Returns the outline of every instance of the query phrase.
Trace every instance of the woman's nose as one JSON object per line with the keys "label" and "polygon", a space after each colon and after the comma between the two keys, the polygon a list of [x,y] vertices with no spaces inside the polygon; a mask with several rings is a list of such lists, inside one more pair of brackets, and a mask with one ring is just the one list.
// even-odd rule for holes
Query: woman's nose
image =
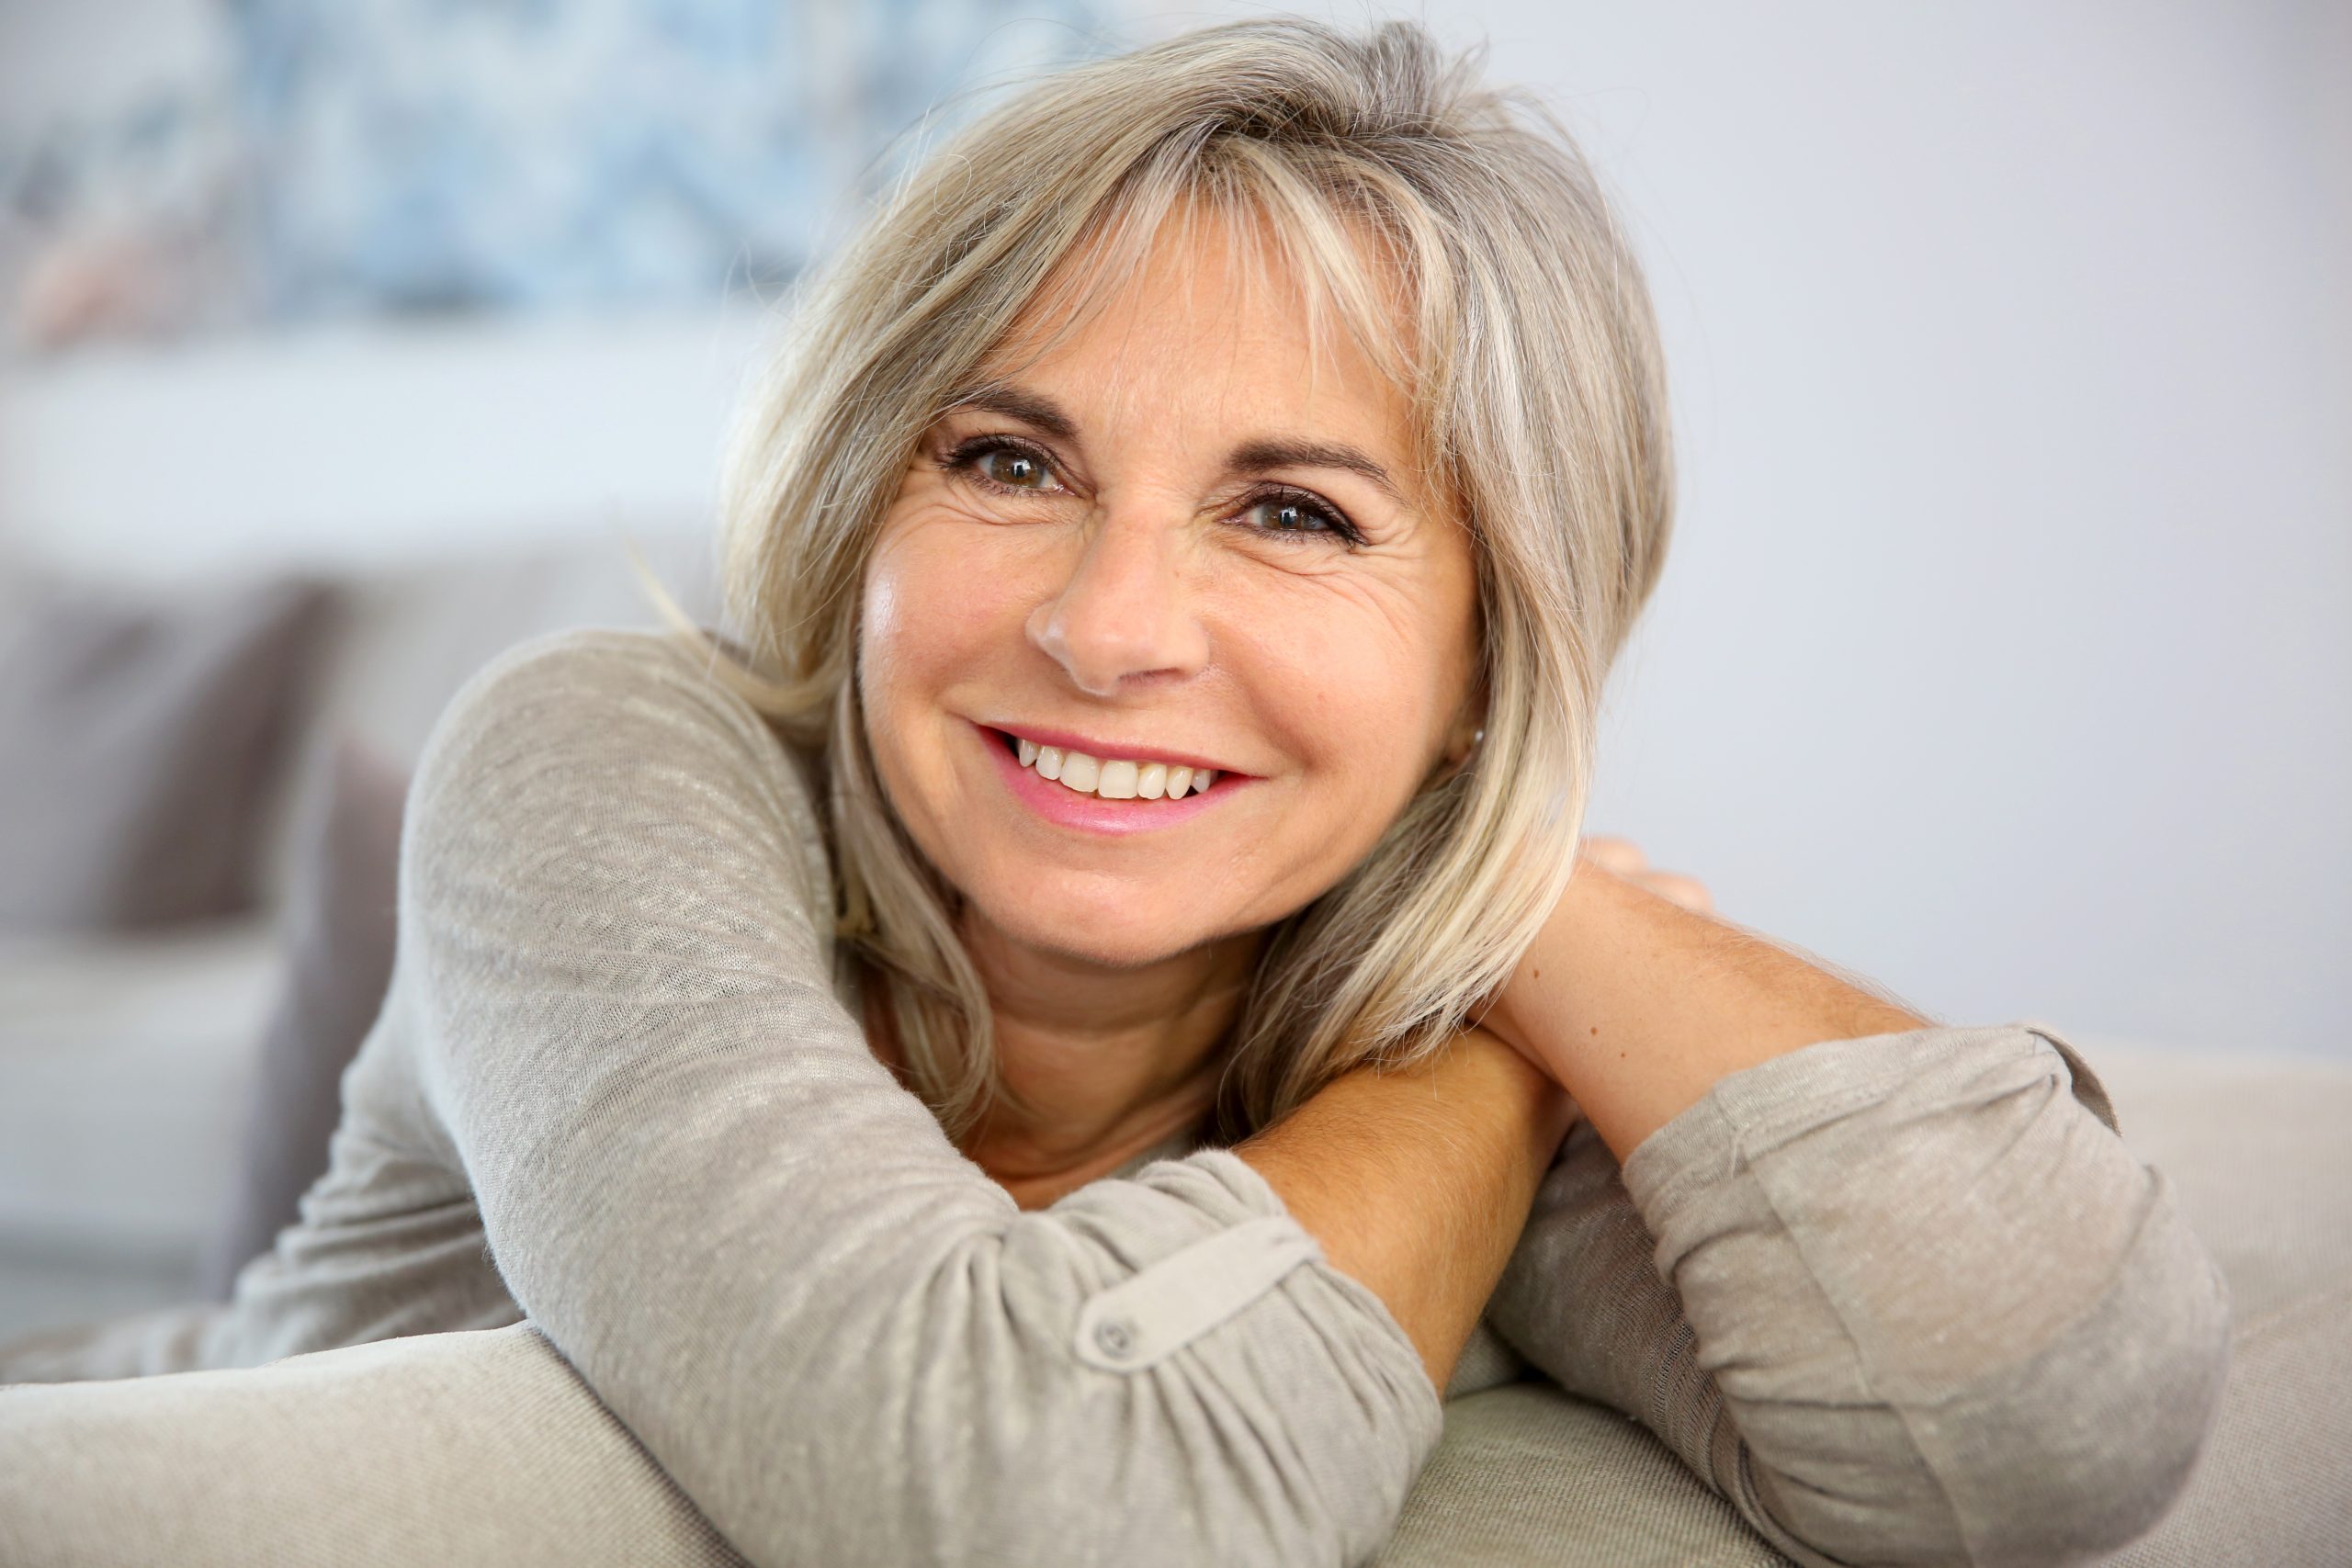
{"label": "woman's nose", "polygon": [[1032,642],[1059,663],[1080,689],[1091,695],[1113,695],[1133,676],[1163,672],[1193,672],[1206,663],[1206,634],[1192,610],[1182,574],[1182,527],[1133,512],[1100,516],[1060,589],[1031,612],[1026,626]]}

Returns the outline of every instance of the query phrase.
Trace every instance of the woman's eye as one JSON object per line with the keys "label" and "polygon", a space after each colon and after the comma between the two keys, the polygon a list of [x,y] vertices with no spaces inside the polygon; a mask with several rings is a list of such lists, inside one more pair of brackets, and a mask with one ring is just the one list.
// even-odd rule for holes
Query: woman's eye
{"label": "woman's eye", "polygon": [[1046,473],[1046,466],[1031,455],[1005,448],[998,448],[981,454],[978,460],[987,477],[1015,489],[1041,488]]}
{"label": "woman's eye", "polygon": [[1245,507],[1242,517],[1263,516],[1262,524],[1250,525],[1251,531],[1290,538],[1327,536],[1350,545],[1361,543],[1361,535],[1345,517],[1304,492],[1278,492],[1261,497]]}
{"label": "woman's eye", "polygon": [[942,466],[950,471],[969,471],[992,487],[1008,491],[1048,492],[1052,466],[1040,453],[1000,438],[985,438],[961,446],[950,454]]}

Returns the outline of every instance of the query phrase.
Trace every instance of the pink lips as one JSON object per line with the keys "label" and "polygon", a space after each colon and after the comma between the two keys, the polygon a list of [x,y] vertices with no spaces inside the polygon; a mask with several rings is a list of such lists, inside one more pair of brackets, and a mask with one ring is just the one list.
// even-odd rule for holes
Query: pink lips
{"label": "pink lips", "polygon": [[[1105,800],[1071,790],[1021,765],[1000,732],[974,724],[972,730],[993,761],[1012,795],[1038,816],[1059,826],[1106,836],[1118,836],[1173,826],[1215,807],[1251,780],[1242,775],[1224,774],[1206,790],[1178,800]],[[1159,761],[1159,756],[1142,755],[1137,760]]]}
{"label": "pink lips", "polygon": [[1134,746],[1059,731],[1024,728],[1010,732],[1041,746],[1053,746],[1066,752],[1075,750],[1101,759],[1114,758],[1149,762],[1229,773],[1235,772],[1227,764],[1197,756]]}

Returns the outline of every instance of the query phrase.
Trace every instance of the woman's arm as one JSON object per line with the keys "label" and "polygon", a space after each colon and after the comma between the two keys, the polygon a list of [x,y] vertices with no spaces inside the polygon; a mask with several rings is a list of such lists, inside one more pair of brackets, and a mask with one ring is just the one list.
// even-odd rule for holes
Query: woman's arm
{"label": "woman's arm", "polygon": [[1472,1029],[1430,1064],[1403,1073],[1358,1068],[1329,1084],[1287,1119],[1234,1147],[1280,1195],[1287,1210],[1319,1242],[1330,1264],[1378,1294],[1418,1347],[1434,1390],[1449,1388],[1454,1366],[1523,1230],[1534,1193],[1576,1113],[1575,1105],[1553,1080],[1515,1050],[1483,1030]]}
{"label": "woman's arm", "polygon": [[[1306,1564],[1360,1562],[1385,1538],[1442,1425],[1433,1378],[1470,1283],[1427,1289],[1389,1253],[1385,1224],[1419,1224],[1420,1197],[1389,1190],[1375,1225],[1336,1224],[1340,1195],[1314,1189],[1312,1130],[1153,1165],[1023,1213],[874,1057],[829,982],[830,904],[814,819],[790,758],[753,712],[653,634],[582,629],[509,649],[454,697],[421,758],[404,829],[399,956],[429,1112],[473,1185],[494,1260],[515,1301],[701,1510],[753,1562]],[[1528,1106],[1552,1104],[1547,1088],[1494,1121],[1445,1100],[1418,1109],[1424,1144],[1460,1159],[1466,1206],[1532,1188]],[[1416,1322],[1409,1334],[1375,1292],[1334,1264],[1252,1160],[1261,1160]],[[1374,1095],[1359,1085],[1320,1109],[1334,1159],[1364,1158]],[[1490,1054],[1452,1066],[1509,1083]],[[1442,1191],[1455,1179],[1442,1158],[1414,1176]],[[1393,1108],[1425,1086],[1380,1086]]]}
{"label": "woman's arm", "polygon": [[[1582,908],[1634,908],[1638,919],[1600,944],[1661,987],[1682,964],[1695,978],[1677,1006],[1621,994],[1609,965],[1573,969],[1589,1051],[1567,1037],[1555,1054],[1603,1107],[1568,1134],[1488,1310],[1505,1340],[1566,1387],[1635,1415],[1782,1551],[1807,1564],[2074,1562],[2142,1534],[2171,1503],[2195,1459],[2217,1402],[2227,1356],[2226,1290],[2160,1174],[2142,1165],[2114,1134],[2111,1107],[2086,1064],[2046,1026],[1883,1023],[1874,1034],[1839,1036],[1842,981],[1721,939],[1711,919],[1620,881]],[[1754,1027],[1729,1016],[1712,1027],[1689,998],[1755,996],[1776,973],[1791,978]],[[1801,1042],[1809,998],[1826,998],[1814,1043]],[[1645,1041],[1627,1020],[1688,1032]],[[1645,1134],[1639,1128],[1686,1092],[1693,1097]]]}
{"label": "woman's arm", "polygon": [[1619,1160],[1727,1075],[1815,1043],[1925,1027],[1929,1021],[1826,972],[1754,933],[1688,907],[1608,869],[1589,852],[1582,852],[1562,899],[1482,1024],[1542,1065],[1564,1086]]}

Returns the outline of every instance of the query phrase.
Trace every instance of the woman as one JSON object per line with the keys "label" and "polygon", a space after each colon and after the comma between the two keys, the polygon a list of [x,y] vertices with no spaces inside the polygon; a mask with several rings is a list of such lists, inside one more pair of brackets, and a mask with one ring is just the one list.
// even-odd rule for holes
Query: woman
{"label": "woman", "polygon": [[[1357,1562],[1389,1533],[1453,1395],[1536,1371],[1642,1419],[1781,1551],[1806,1562],[2075,1561],[2144,1531],[2186,1479],[2219,1393],[2227,1302],[2163,1180],[2123,1147],[2090,1069],[2045,1027],[1942,1027],[1706,913],[1704,893],[1609,840],[1577,849],[1601,682],[1662,569],[1671,500],[1663,375],[1641,276],[1583,163],[1403,23],[1356,39],[1297,20],[1227,25],[1062,73],[982,119],[895,196],[802,304],[780,378],[756,402],[730,495],[729,638],[584,629],[522,644],[475,675],[440,720],[410,797],[393,990],[346,1083],[331,1170],[230,1303],[36,1339],[0,1358],[0,1380],[189,1371],[163,1442],[255,1418],[257,1382],[338,1346],[527,1324],[672,1482],[736,1551],[772,1562]],[[106,1385],[0,1395],[0,1506],[93,1553],[131,1527],[61,1503],[61,1448],[131,1450]],[[389,1417],[303,1438],[315,1465],[413,1474],[424,1427]],[[588,1450],[505,1487],[525,1519],[554,1521],[629,1461]],[[435,1382],[436,1399],[545,1388],[547,1359]],[[181,1483],[166,1518],[201,1523],[213,1506]],[[439,1420],[433,1442],[469,1443],[481,1422]]]}

